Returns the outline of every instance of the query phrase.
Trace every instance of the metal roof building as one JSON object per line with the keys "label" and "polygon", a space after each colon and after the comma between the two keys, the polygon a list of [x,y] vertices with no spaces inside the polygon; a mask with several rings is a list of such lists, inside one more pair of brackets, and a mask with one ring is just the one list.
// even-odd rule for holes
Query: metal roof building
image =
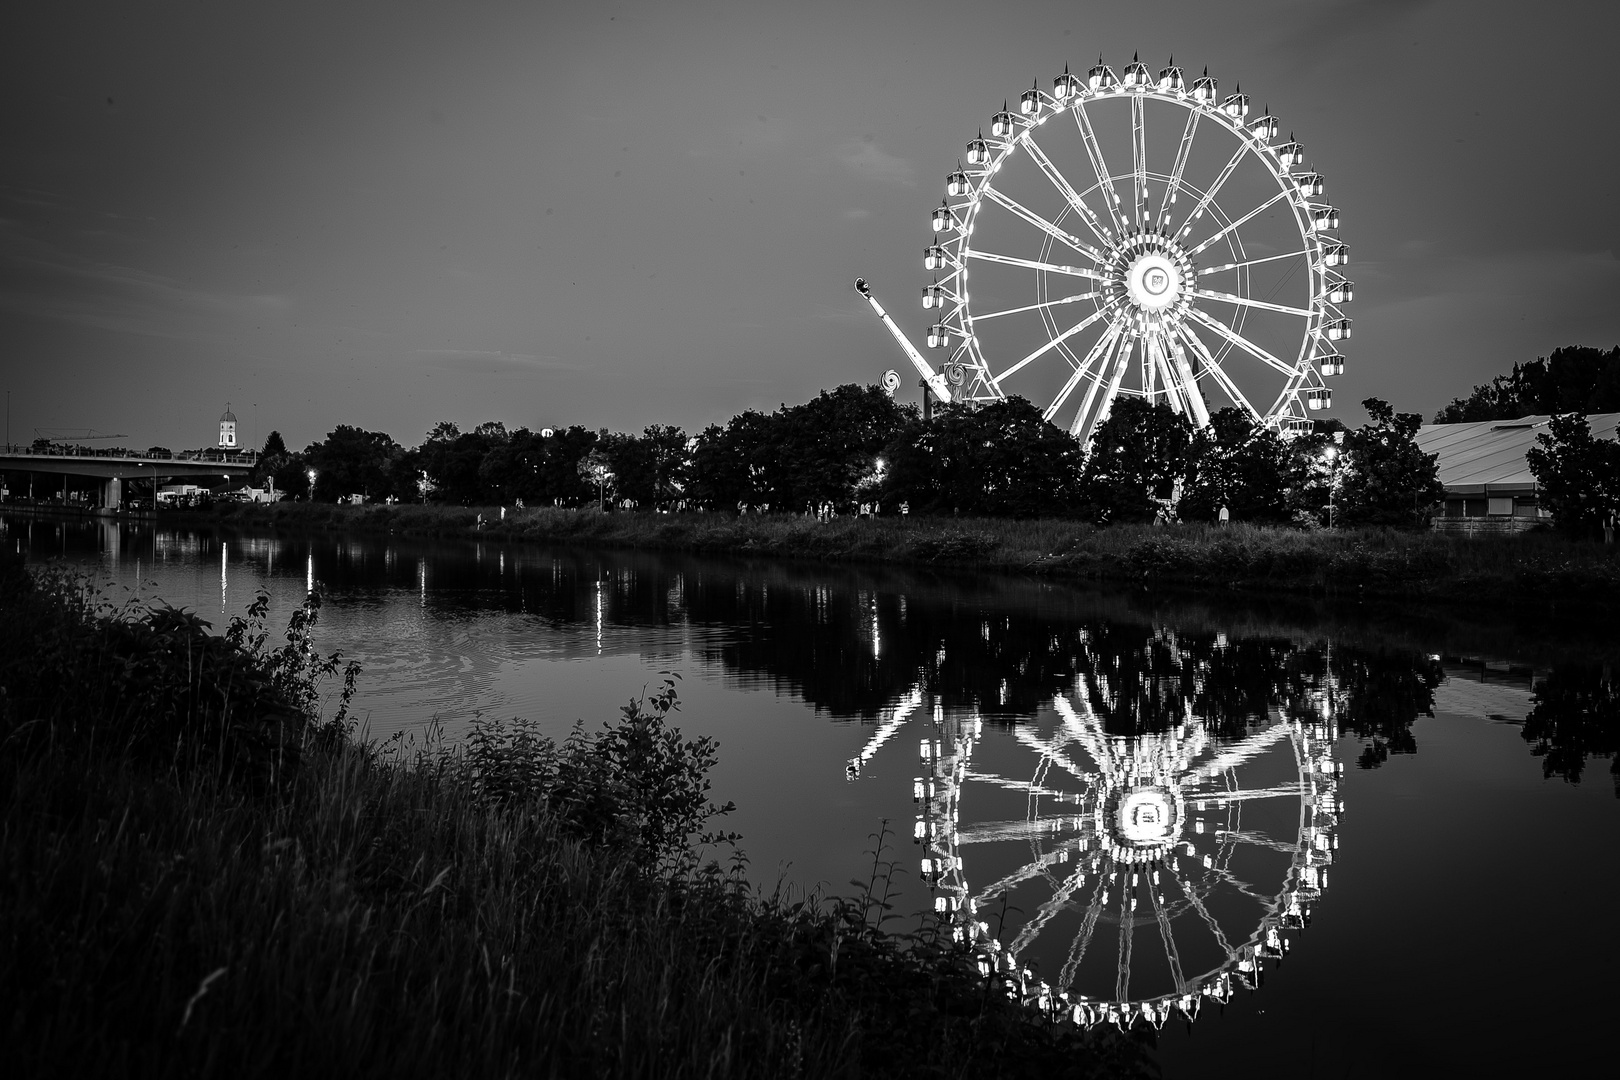
{"label": "metal roof building", "polygon": [[[1537,501],[1538,485],[1526,462],[1525,452],[1537,444],[1536,436],[1548,431],[1549,415],[1532,415],[1513,420],[1424,425],[1415,438],[1422,451],[1436,454],[1439,478],[1446,492],[1445,518],[1481,518],[1518,519],[1527,524],[1543,517]],[[1593,435],[1598,438],[1614,440],[1620,430],[1620,413],[1588,414],[1587,419]]]}

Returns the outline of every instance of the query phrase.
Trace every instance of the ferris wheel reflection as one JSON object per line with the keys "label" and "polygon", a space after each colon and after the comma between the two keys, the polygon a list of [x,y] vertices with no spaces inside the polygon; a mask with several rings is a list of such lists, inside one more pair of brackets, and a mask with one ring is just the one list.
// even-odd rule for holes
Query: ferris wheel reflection
{"label": "ferris wheel reflection", "polygon": [[976,955],[982,972],[1000,974],[1026,1002],[1084,1025],[1162,1023],[1179,1014],[1191,1021],[1208,1002],[1224,1004],[1238,989],[1259,987],[1267,967],[1284,958],[1326,890],[1344,804],[1338,788],[1343,766],[1334,760],[1336,694],[1331,674],[1300,684],[1297,694],[1234,725],[1230,716],[1214,723],[1183,701],[1179,716],[1132,735],[1110,734],[1105,702],[1114,698],[1104,680],[1078,678],[1072,691],[1055,695],[1032,721],[1007,723],[973,708],[945,709],[916,687],[893,706],[845,773],[852,779],[909,724],[920,734],[920,774],[913,781],[919,866],[937,914]]}

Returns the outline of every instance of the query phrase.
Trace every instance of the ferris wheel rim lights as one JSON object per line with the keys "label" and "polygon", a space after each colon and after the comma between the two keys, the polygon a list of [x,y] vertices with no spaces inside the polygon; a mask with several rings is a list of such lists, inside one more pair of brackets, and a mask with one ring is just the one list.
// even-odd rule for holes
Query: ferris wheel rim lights
{"label": "ferris wheel rim lights", "polygon": [[[1082,79],[1066,67],[1047,93],[1037,83],[1019,96],[1016,112],[1006,103],[966,146],[966,156],[947,177],[944,197],[932,216],[934,239],[925,252],[924,267],[937,275],[924,292],[925,307],[941,310],[932,339],[953,350],[947,362],[967,373],[959,397],[988,402],[1020,392],[1003,384],[1050,353],[1066,357],[1075,374],[1044,410],[1048,420],[1070,411],[1072,394],[1084,399],[1069,430],[1087,438],[1120,393],[1163,400],[1201,427],[1209,421],[1205,396],[1217,391],[1259,423],[1287,433],[1310,427],[1309,417],[1332,402],[1323,379],[1344,371],[1338,343],[1350,336],[1350,322],[1338,308],[1354,296],[1342,270],[1349,262],[1349,247],[1337,235],[1341,210],[1325,200],[1324,175],[1304,163],[1304,145],[1292,134],[1278,143],[1279,124],[1268,108],[1253,117],[1250,97],[1240,89],[1222,98],[1209,71],[1189,83],[1172,61],[1155,79],[1137,57],[1118,75],[1101,58]],[[997,372],[973,323],[1028,308],[975,314],[967,296],[968,263],[983,260],[1073,281],[1091,292],[1029,306],[1045,310],[1076,299],[1095,298],[1095,313],[1086,320],[1101,337],[1082,360],[1066,343],[1081,327],[1060,331],[1057,320],[1046,320],[1047,346]],[[1277,202],[1291,210],[1300,250],[1200,267],[1199,256],[1218,241],[1241,250],[1241,227]],[[1244,295],[1249,277],[1233,292],[1204,288],[1203,278],[1282,258],[1302,260],[1309,281],[1297,306]],[[1133,102],[1133,172],[1110,172],[1103,163],[1086,105],[1121,99]],[[1163,101],[1191,112],[1179,158],[1171,173],[1147,169],[1142,101]],[[1055,223],[996,189],[994,177],[1020,149],[1067,202]],[[1065,113],[1074,114],[1096,181],[1072,185],[1033,137],[1050,120]],[[991,211],[1018,216],[1047,234],[1037,258],[1012,257],[974,245],[975,227]],[[1202,188],[1182,175],[1197,125],[1211,120],[1239,143],[1226,171]],[[1240,217],[1222,207],[1217,195],[1235,167],[1253,157],[1278,185],[1277,195]],[[1257,310],[1302,318],[1299,350],[1292,362],[1247,339],[1244,320]],[[1271,368],[1279,378],[1274,400],[1251,402],[1221,365],[1252,362]],[[1123,370],[1134,351],[1143,371],[1140,391],[1104,374],[1109,367]],[[1193,227],[1206,217],[1215,235],[1194,243]],[[1203,309],[1218,304],[1236,309],[1225,321]],[[1182,216],[1172,209],[1183,194],[1195,205]]]}

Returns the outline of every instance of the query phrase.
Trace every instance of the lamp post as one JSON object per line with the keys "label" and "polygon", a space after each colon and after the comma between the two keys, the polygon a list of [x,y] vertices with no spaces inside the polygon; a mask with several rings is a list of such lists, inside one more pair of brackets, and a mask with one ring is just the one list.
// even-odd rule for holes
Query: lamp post
{"label": "lamp post", "polygon": [[314,502],[314,490],[317,474],[317,470],[313,468],[308,468],[307,473],[309,484],[308,501]]}
{"label": "lamp post", "polygon": [[1328,505],[1328,527],[1331,529],[1335,527],[1335,508],[1336,466],[1338,451],[1337,446],[1329,446],[1324,452],[1324,457],[1328,467],[1329,498]]}

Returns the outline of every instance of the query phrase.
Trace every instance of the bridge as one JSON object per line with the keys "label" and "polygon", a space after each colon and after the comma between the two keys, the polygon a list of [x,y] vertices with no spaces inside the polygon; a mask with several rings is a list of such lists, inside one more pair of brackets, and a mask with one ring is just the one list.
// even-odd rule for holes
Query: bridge
{"label": "bridge", "polygon": [[[170,453],[139,452],[116,448],[100,449],[81,446],[52,446],[40,448],[7,444],[0,452],[0,472],[27,474],[30,498],[34,496],[36,476],[60,476],[64,493],[69,476],[101,481],[99,508],[118,509],[124,504],[124,485],[132,481],[151,486],[154,495],[164,481],[187,479],[204,482],[247,478],[257,461],[257,452],[216,449]],[[39,498],[48,493],[41,487]]]}

